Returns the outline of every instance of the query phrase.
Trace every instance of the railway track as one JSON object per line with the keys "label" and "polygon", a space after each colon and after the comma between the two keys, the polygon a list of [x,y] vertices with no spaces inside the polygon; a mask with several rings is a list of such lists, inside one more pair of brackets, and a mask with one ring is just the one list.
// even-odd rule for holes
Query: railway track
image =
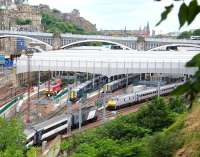
{"label": "railway track", "polygon": [[144,104],[143,103],[137,104],[136,104],[129,106],[125,108],[120,109],[116,111],[118,113],[116,114],[115,115],[113,111],[108,111],[106,110],[105,122],[103,116],[103,111],[100,111],[99,116],[97,120],[98,121],[96,121],[92,123],[90,123],[82,127],[81,130],[77,129],[73,130],[71,134],[66,134],[62,135],[62,139],[66,139],[79,132],[82,132],[88,129],[90,129],[95,128],[104,124],[104,123],[114,119],[120,115],[126,115],[130,113],[137,112],[139,108]]}
{"label": "railway track", "polygon": [[3,89],[0,89],[1,93],[0,91],[1,98],[0,96],[0,107],[1,107],[5,104],[14,99],[16,96],[24,94],[26,91],[26,89],[24,88],[18,88],[14,89],[13,87],[14,91],[13,92],[9,89],[11,88],[7,88]]}

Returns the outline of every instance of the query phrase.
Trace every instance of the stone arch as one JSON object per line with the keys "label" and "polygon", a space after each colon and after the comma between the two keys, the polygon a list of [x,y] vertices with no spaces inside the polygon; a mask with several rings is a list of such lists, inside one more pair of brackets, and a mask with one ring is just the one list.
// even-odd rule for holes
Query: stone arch
{"label": "stone arch", "polygon": [[120,46],[125,50],[133,50],[131,48],[125,45],[115,42],[108,40],[97,40],[93,39],[95,40],[91,39],[93,40],[86,40],[78,41],[65,45],[60,48],[63,49],[76,45],[77,44],[92,42],[97,42],[108,43]]}
{"label": "stone arch", "polygon": [[149,51],[155,51],[160,49],[165,48],[168,46],[184,46],[191,47],[195,47],[200,49],[200,45],[194,44],[168,44],[164,45],[156,47],[153,48],[148,50]]}
{"label": "stone arch", "polygon": [[21,35],[0,35],[0,39],[5,38],[14,37],[15,38],[19,38],[17,37],[21,38],[28,39],[36,42],[39,43],[46,45],[46,49],[48,50],[52,50],[54,48],[49,44],[47,43],[42,41],[35,38],[30,37]]}

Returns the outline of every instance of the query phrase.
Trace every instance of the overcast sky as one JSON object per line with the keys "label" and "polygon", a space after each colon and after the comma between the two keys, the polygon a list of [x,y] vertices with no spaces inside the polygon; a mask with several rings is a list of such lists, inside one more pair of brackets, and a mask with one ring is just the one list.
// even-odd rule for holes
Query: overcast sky
{"label": "overcast sky", "polygon": [[[162,33],[167,32],[178,31],[179,29],[178,21],[177,16],[179,6],[181,3],[176,1],[176,7],[172,13],[169,17],[167,21],[163,22],[159,27],[155,27],[155,23],[159,21],[161,12],[164,10],[164,7],[172,2],[172,0],[163,0],[163,2],[156,2],[152,0],[29,0],[29,3],[34,5],[39,4],[48,4],[51,8],[55,8],[60,10],[63,12],[70,12],[74,9],[78,9],[83,17],[87,19],[94,24],[96,24],[98,29],[125,29],[125,25],[127,29],[137,29],[141,26],[145,26],[148,20],[152,29],[155,29],[157,33]],[[200,27],[200,16],[198,16],[196,20],[190,27],[186,26],[182,30],[191,29]],[[187,2],[191,0],[185,0]],[[200,0],[199,1],[200,4]]]}

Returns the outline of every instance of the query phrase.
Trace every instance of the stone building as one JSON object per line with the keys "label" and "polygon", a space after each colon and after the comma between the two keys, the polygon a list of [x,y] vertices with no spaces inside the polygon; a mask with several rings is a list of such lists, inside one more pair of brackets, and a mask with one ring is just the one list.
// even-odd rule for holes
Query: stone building
{"label": "stone building", "polygon": [[7,7],[11,5],[12,4],[12,0],[0,0],[0,6],[3,7],[1,6]]}
{"label": "stone building", "polygon": [[25,4],[19,4],[21,5],[16,5],[9,8],[3,9],[0,10],[0,29],[3,30],[8,30],[25,31],[42,31],[42,27],[41,20],[42,18],[40,14],[40,11],[33,7],[29,5]]}
{"label": "stone building", "polygon": [[79,10],[75,9],[70,13],[63,13],[63,15],[62,15],[64,20],[67,21],[68,21],[74,24],[79,27],[84,29],[87,32],[95,32],[97,31],[96,26],[96,25],[91,23],[84,18],[80,16],[80,14]]}
{"label": "stone building", "polygon": [[149,37],[151,34],[149,23],[149,21],[146,26],[144,26],[143,30],[140,26],[138,30],[128,30],[127,31],[126,26],[124,30],[101,30],[100,33],[107,36],[135,36],[139,37],[137,36],[145,37]]}

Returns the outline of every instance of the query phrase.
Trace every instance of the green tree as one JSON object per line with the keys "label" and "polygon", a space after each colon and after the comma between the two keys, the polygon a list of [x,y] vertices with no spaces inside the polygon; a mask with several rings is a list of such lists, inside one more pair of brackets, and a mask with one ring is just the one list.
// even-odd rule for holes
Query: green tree
{"label": "green tree", "polygon": [[23,133],[23,126],[21,122],[17,119],[14,118],[10,120],[7,120],[0,118],[0,156],[3,157],[23,157],[24,155],[24,145],[25,137]]}
{"label": "green tree", "polygon": [[120,139],[127,140],[131,140],[133,138],[141,138],[145,136],[145,135],[150,133],[151,131],[149,130],[136,125],[134,122],[127,122],[121,119],[117,119],[119,120],[116,120],[111,123],[106,124],[103,128],[104,131],[102,131],[104,134],[104,136],[111,138],[115,140],[122,140]]}
{"label": "green tree", "polygon": [[33,148],[29,149],[26,155],[28,156],[26,157],[38,157],[38,152],[39,152],[38,148],[32,147]]}
{"label": "green tree", "polygon": [[186,105],[184,101],[183,97],[171,97],[169,101],[169,107],[171,111],[178,113],[182,113],[186,111]]}
{"label": "green tree", "polygon": [[[189,108],[192,108],[193,103],[200,91],[200,55],[198,54],[189,62],[188,62],[186,66],[189,67],[197,67],[198,69],[197,71],[191,80],[188,81],[183,85],[177,88],[173,93],[173,94],[177,95],[181,95],[185,94],[186,97],[189,101]],[[200,5],[199,5],[197,0],[190,0],[190,2],[188,5],[184,2],[186,1],[178,0],[173,0],[176,1],[181,1],[182,3],[179,9],[178,17],[179,19],[180,28],[186,23],[189,25],[194,21],[196,17],[200,12]],[[174,5],[172,4],[170,5],[165,7],[165,11],[161,14],[161,20],[156,24],[158,25],[163,21],[167,19],[167,17],[174,7]],[[198,30],[194,33],[197,34],[199,33],[199,30]],[[162,1],[160,0],[155,0],[158,1]]]}
{"label": "green tree", "polygon": [[200,29],[196,29],[193,33],[194,36],[200,36]]}
{"label": "green tree", "polygon": [[191,61],[190,61],[185,65],[188,67],[195,67],[197,68],[197,72],[195,73],[193,77],[184,84],[175,89],[172,93],[174,95],[185,95],[185,98],[189,101],[188,104],[189,105],[188,108],[191,109],[194,101],[196,100],[196,98],[198,95],[200,91],[200,54],[199,54],[195,56],[194,56]]}
{"label": "green tree", "polygon": [[163,98],[158,97],[153,100],[146,106],[145,106],[137,113],[136,117],[136,121],[139,126],[152,130],[153,132],[158,131],[159,131],[164,128],[169,126],[169,125],[173,123],[174,120],[170,113],[166,104]]}
{"label": "green tree", "polygon": [[175,151],[181,146],[182,142],[182,141],[177,138],[177,134],[176,132],[168,135],[163,133],[156,134],[152,137],[150,139],[148,145],[149,150],[148,151],[151,157],[172,157]]}
{"label": "green tree", "polygon": [[19,25],[31,25],[32,24],[32,20],[28,19],[23,20],[25,19],[16,19],[16,24]]}
{"label": "green tree", "polygon": [[51,13],[43,13],[42,16],[42,23],[46,31],[52,33],[66,33],[68,32],[73,33],[83,34],[86,32],[83,29],[69,22],[67,22],[60,18],[50,14]]}
{"label": "green tree", "polygon": [[[180,28],[186,23],[189,25],[193,22],[196,17],[200,12],[200,5],[199,5],[197,0],[191,0],[189,4],[187,5],[185,1],[179,0],[175,0],[173,1],[178,1],[182,2],[181,7],[180,5],[178,16],[179,20]],[[165,12],[164,10],[162,14],[161,15],[161,20],[156,24],[158,25],[163,22],[163,21],[167,19],[168,16],[174,8],[174,4],[173,3],[171,4],[170,5],[165,7]],[[157,1],[163,1],[161,0],[154,0]]]}
{"label": "green tree", "polygon": [[191,31],[185,31],[181,33],[178,37],[178,39],[189,39],[190,38],[192,34]]}

